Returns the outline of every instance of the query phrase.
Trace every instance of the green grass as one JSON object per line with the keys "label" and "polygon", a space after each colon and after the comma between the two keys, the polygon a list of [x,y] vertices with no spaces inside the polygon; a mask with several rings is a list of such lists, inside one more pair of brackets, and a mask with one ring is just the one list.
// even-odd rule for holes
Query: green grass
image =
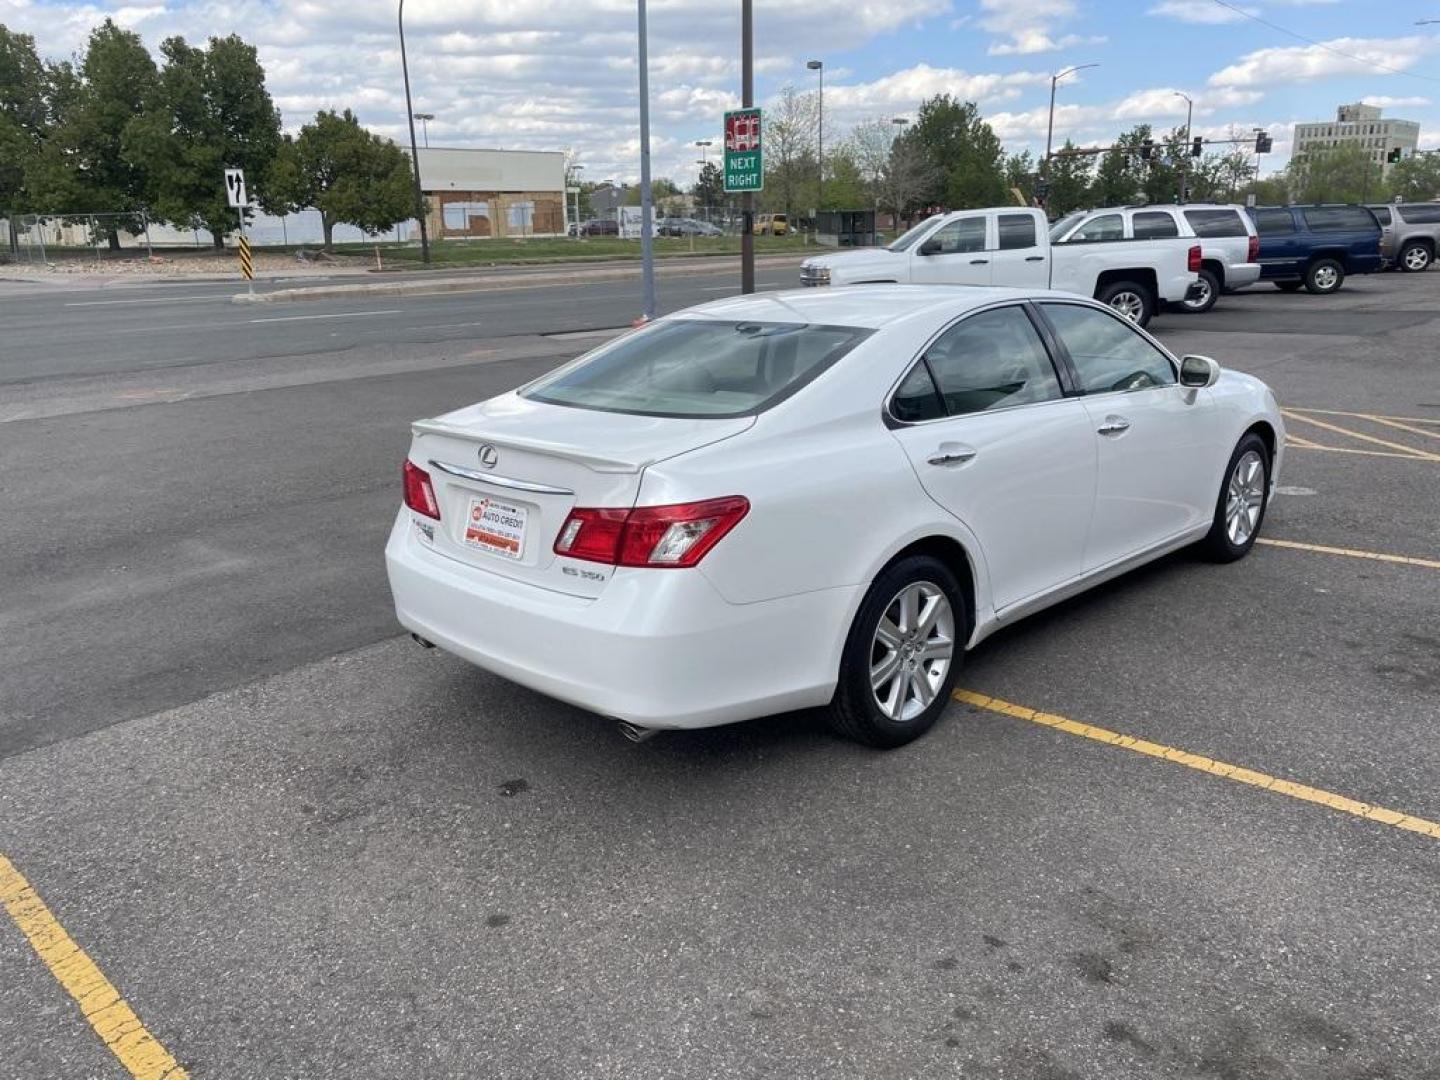
{"label": "green grass", "polygon": [[[432,264],[440,267],[477,266],[499,264],[566,262],[640,258],[640,241],[609,237],[586,238],[548,238],[433,241],[431,245]],[[692,255],[739,254],[740,236],[724,236],[688,238],[656,237],[653,248],[658,257],[683,257]],[[754,243],[757,254],[807,251],[806,237],[802,236],[757,236]],[[421,254],[418,244],[401,246],[381,244],[381,258],[387,263],[420,263]],[[336,254],[373,257],[374,244],[336,244]]]}

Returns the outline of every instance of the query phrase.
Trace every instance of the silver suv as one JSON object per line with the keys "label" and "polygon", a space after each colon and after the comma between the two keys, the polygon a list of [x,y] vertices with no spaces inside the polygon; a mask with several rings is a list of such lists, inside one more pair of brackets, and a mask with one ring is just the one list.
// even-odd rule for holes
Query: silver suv
{"label": "silver suv", "polygon": [[1426,203],[1377,204],[1370,207],[1382,226],[1381,253],[1389,264],[1407,272],[1425,271],[1435,260],[1440,242],[1440,202]]}

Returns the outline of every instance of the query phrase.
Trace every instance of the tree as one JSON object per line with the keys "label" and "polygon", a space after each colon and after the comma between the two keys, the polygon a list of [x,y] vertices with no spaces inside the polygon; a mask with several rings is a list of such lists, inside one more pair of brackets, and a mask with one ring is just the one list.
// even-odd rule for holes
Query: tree
{"label": "tree", "polygon": [[723,172],[719,166],[712,162],[707,162],[701,169],[691,192],[697,207],[713,208],[723,205],[726,201]]}
{"label": "tree", "polygon": [[982,119],[974,103],[957,101],[946,94],[929,99],[921,105],[915,122],[906,134],[916,140],[940,178],[933,200],[952,209],[991,206],[1007,201],[1001,142],[987,123]]}
{"label": "tree", "polygon": [[1141,156],[1144,143],[1153,139],[1149,125],[1139,125],[1118,137],[1110,151],[1103,155],[1096,174],[1091,194],[1094,204],[1102,206],[1117,206],[1135,202],[1138,197],[1144,196],[1150,178],[1147,172],[1148,166]]}
{"label": "tree", "polygon": [[880,208],[888,210],[897,218],[904,217],[907,221],[915,211],[931,201],[930,197],[944,177],[931,162],[925,150],[913,132],[907,132],[894,140],[889,157],[878,183],[877,201]]}
{"label": "tree", "polygon": [[248,184],[258,195],[281,143],[280,116],[265,87],[265,76],[254,47],[233,35],[209,40],[208,49],[192,47],[181,37],[168,38],[160,47],[167,61],[160,76],[161,98],[159,106],[130,130],[126,144],[128,155],[150,161],[150,207],[156,216],[188,228],[204,227],[210,231],[218,248],[237,223],[236,211],[227,204],[222,178],[225,167],[244,168]]}
{"label": "tree", "polygon": [[859,210],[871,205],[870,188],[862,174],[861,169],[848,144],[842,143],[827,155],[823,203],[817,209],[840,210]]}
{"label": "tree", "polygon": [[1090,204],[1090,192],[1093,157],[1075,152],[1078,148],[1068,139],[1061,151],[1051,158],[1048,168],[1048,190],[1045,202],[1047,215],[1053,219]]}
{"label": "tree", "polygon": [[1332,147],[1316,146],[1293,156],[1286,170],[1286,180],[1291,201],[1301,203],[1364,202],[1380,196],[1382,189],[1382,165],[1373,159],[1371,151],[1356,144],[1343,144]]}
{"label": "tree", "polygon": [[348,108],[341,115],[331,111],[319,111],[313,123],[305,125],[296,138],[285,137],[267,182],[261,205],[275,213],[312,206],[321,213],[325,250],[333,248],[333,227],[339,223],[351,224],[368,234],[377,234],[424,211],[416,205],[409,157],[396,145],[365,130]]}
{"label": "tree", "polygon": [[0,24],[0,212],[23,206],[27,201],[25,165],[40,149],[48,127],[48,113],[46,101],[46,71],[35,50],[34,39],[29,35],[13,33]]}
{"label": "tree", "polygon": [[848,155],[854,163],[868,192],[870,203],[879,203],[882,179],[891,156],[891,151],[898,134],[897,125],[883,118],[876,118],[860,122],[855,126],[844,144]]}
{"label": "tree", "polygon": [[818,113],[816,95],[801,92],[791,85],[782,87],[767,117],[764,134],[766,165],[766,188],[761,198],[768,208],[791,215],[800,203],[803,191],[814,182],[817,174],[814,154]]}
{"label": "tree", "polygon": [[1431,152],[1424,154],[1415,154],[1403,159],[1391,167],[1385,180],[1385,189],[1392,199],[1397,197],[1408,202],[1440,199],[1440,154]]}
{"label": "tree", "polygon": [[1028,203],[1033,191],[1036,174],[1036,164],[1030,152],[1027,150],[1020,153],[1006,156],[1004,160],[1004,181],[1008,193],[1019,190]]}

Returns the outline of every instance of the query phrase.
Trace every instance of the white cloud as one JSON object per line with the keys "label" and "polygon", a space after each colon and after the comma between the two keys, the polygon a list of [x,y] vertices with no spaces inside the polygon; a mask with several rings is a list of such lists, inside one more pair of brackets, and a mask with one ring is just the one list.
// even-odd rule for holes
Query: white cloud
{"label": "white cloud", "polygon": [[980,20],[981,27],[1004,38],[991,44],[988,50],[989,55],[1030,55],[1051,52],[1083,44],[1097,44],[1107,40],[1102,36],[1084,36],[1070,33],[1055,39],[1051,33],[1061,24],[1077,15],[1075,0],[979,0],[983,16]]}
{"label": "white cloud", "polygon": [[1044,32],[1036,29],[1025,29],[1017,32],[1011,41],[992,44],[987,51],[989,55],[999,56],[1012,55],[1029,55],[1050,52],[1085,44],[1102,44],[1108,40],[1104,35],[1089,36],[1067,35],[1055,40]]}
{"label": "white cloud", "polygon": [[[1241,12],[1217,4],[1209,0],[1163,0],[1146,11],[1147,15],[1171,18],[1191,24],[1216,25],[1240,21],[1246,17]],[[1255,8],[1243,8],[1242,10],[1251,14],[1259,14]]]}
{"label": "white cloud", "polygon": [[1262,49],[1245,55],[1236,63],[1226,67],[1210,76],[1208,84],[1217,87],[1242,87],[1307,82],[1344,75],[1387,75],[1386,68],[1403,71],[1413,67],[1429,54],[1440,51],[1440,38],[1413,36],[1384,39],[1338,38],[1316,45]]}
{"label": "white cloud", "polygon": [[1418,107],[1430,106],[1432,103],[1431,99],[1420,96],[1404,96],[1398,97],[1382,95],[1368,95],[1361,99],[1362,103],[1383,108]]}

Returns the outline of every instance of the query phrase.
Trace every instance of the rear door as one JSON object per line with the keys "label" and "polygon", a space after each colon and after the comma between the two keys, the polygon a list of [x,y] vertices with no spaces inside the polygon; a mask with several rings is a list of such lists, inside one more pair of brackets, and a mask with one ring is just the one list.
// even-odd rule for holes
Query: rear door
{"label": "rear door", "polygon": [[894,432],[928,494],[978,536],[997,611],[1055,586],[1079,574],[1093,500],[1097,451],[1083,402],[1065,395],[1060,376],[1024,303],[983,308],[951,325],[932,342],[900,384],[888,406]]}
{"label": "rear door", "polygon": [[1308,245],[1297,231],[1291,211],[1286,208],[1256,208],[1249,211],[1260,238],[1259,260],[1263,279],[1299,277],[1301,265],[1308,254]]}
{"label": "rear door", "polygon": [[989,286],[992,282],[992,223],[985,213],[960,216],[948,222],[931,235],[913,251],[911,265],[911,281],[915,283]]}
{"label": "rear door", "polygon": [[1038,213],[1030,212],[1001,213],[995,215],[995,245],[990,254],[992,262],[991,284],[1027,288],[1046,288],[1049,284],[1047,248],[1041,246],[1044,239],[1041,233],[1043,222]]}

